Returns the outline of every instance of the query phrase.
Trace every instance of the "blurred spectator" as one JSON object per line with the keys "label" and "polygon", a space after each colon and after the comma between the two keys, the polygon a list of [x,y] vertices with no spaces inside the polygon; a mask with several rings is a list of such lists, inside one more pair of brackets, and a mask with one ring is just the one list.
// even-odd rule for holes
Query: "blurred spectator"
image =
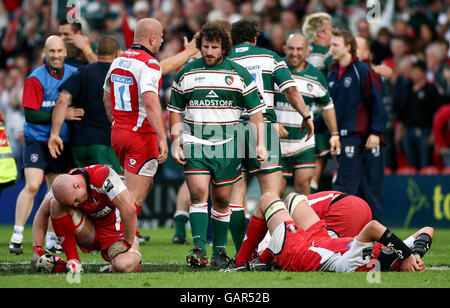
{"label": "blurred spectator", "polygon": [[271,29],[270,35],[271,49],[277,53],[279,55],[283,57],[285,56],[283,49],[286,33],[281,24],[274,24]]}
{"label": "blurred spectator", "polygon": [[402,140],[402,142],[409,165],[414,167],[418,170],[433,163],[431,154],[432,136],[431,132],[432,128],[433,116],[441,104],[441,98],[435,86],[427,82],[426,75],[427,68],[426,63],[421,60],[413,64],[410,76],[412,83],[407,98],[407,102],[404,107],[398,114],[398,118],[400,127],[398,131],[398,140]]}
{"label": "blurred spectator", "polygon": [[435,150],[440,156],[442,160],[444,167],[450,167],[450,104],[447,103],[439,108],[435,115],[433,123],[433,133],[435,140]]}
{"label": "blurred spectator", "polygon": [[390,44],[391,34],[388,29],[389,28],[381,28],[378,32],[374,40],[372,40],[371,44],[372,58],[372,62],[375,64],[379,64],[384,60],[382,59],[390,58],[392,55],[390,48]]}
{"label": "blurred spectator", "polygon": [[22,101],[23,87],[25,78],[18,67],[13,67],[8,72],[2,71],[0,79],[4,79],[4,87],[0,95],[0,111],[3,115],[6,125],[6,130],[9,140],[9,141],[18,170],[18,177],[21,178],[22,174],[21,172],[23,164],[22,160],[24,139],[23,132],[23,127],[25,119],[21,102]]}
{"label": "blurred spectator", "polygon": [[450,84],[449,80],[445,78],[444,71],[450,69],[445,63],[446,57],[445,51],[442,45],[438,42],[435,42],[427,46],[425,54],[427,66],[427,81],[435,85],[441,96],[443,96],[445,101],[449,102],[450,96]]}
{"label": "blurred spectator", "polygon": [[213,2],[214,6],[213,10],[208,13],[207,20],[210,21],[214,21],[217,19],[224,19],[228,20],[231,24],[241,19],[241,15],[236,11],[238,11],[236,6],[233,0],[216,0],[214,1]]}
{"label": "blurred spectator", "polygon": [[300,26],[300,25],[296,12],[292,10],[286,10],[281,13],[280,18],[280,22],[282,26],[285,33],[288,34],[301,27]]}

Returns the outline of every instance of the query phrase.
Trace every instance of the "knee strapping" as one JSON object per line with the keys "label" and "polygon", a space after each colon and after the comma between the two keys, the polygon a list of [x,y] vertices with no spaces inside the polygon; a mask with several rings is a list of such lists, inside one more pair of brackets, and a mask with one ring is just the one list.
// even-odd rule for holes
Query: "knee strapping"
{"label": "knee strapping", "polygon": [[293,216],[295,209],[300,202],[303,201],[309,202],[306,196],[305,195],[295,194],[294,195],[290,200],[290,201],[288,205],[288,210],[290,215]]}
{"label": "knee strapping", "polygon": [[269,204],[264,213],[265,218],[267,223],[268,223],[275,214],[282,210],[286,210],[285,204],[280,200],[276,200]]}

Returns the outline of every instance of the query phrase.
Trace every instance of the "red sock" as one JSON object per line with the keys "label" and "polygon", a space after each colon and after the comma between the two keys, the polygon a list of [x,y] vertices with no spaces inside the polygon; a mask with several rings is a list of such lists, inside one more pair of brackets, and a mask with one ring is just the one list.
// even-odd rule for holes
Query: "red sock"
{"label": "red sock", "polygon": [[136,215],[138,218],[142,207],[143,206],[140,206],[136,203],[134,203],[135,205],[136,211]]}
{"label": "red sock", "polygon": [[267,249],[265,249],[260,255],[258,258],[260,262],[265,263],[272,262],[273,260],[273,256],[271,252]]}
{"label": "red sock", "polygon": [[59,218],[55,218],[51,217],[51,221],[53,226],[54,231],[57,236],[61,241],[61,245],[63,249],[68,260],[75,259],[80,261],[76,244],[75,233],[75,227],[73,222],[69,214]]}
{"label": "red sock", "polygon": [[235,259],[235,263],[239,266],[248,261],[253,252],[258,246],[258,245],[264,238],[267,232],[267,227],[265,219],[258,218],[254,216],[252,216],[249,223],[246,233],[246,238],[243,242],[239,251]]}

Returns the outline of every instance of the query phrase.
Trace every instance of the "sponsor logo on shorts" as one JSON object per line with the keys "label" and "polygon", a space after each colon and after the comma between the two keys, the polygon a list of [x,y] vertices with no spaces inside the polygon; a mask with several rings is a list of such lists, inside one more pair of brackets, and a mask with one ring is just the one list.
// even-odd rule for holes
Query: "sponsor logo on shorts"
{"label": "sponsor logo on shorts", "polygon": [[137,161],[135,159],[131,158],[129,160],[129,165],[131,168],[135,168],[135,165]]}

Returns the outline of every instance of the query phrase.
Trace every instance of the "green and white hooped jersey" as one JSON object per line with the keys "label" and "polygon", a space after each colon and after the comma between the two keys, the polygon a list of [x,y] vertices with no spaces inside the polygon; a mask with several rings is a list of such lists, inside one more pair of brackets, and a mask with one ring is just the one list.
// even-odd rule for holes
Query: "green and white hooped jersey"
{"label": "green and white hooped jersey", "polygon": [[[287,100],[284,94],[276,92],[275,97],[275,110],[279,125],[283,125],[289,134],[286,138],[280,139],[282,152],[283,156],[291,156],[315,146],[315,139],[311,138],[305,143],[302,139],[306,139],[307,131],[301,132],[301,128],[303,119],[301,115],[297,112]],[[311,113],[313,106],[317,105],[322,110],[327,110],[334,107],[333,102],[328,92],[328,88],[327,83],[322,73],[311,64],[305,62],[305,67],[300,71],[296,71],[290,68],[292,74],[294,78],[297,87]]]}
{"label": "green and white hooped jersey", "polygon": [[335,62],[332,58],[331,52],[329,47],[324,46],[315,44],[314,44],[310,46],[310,52],[306,59],[307,62],[311,64],[322,72],[325,78],[327,77],[328,70],[330,66]]}
{"label": "green and white hooped jersey", "polygon": [[259,99],[257,87],[249,73],[241,66],[227,59],[223,59],[221,63],[215,66],[207,66],[204,60],[200,58],[185,65],[177,74],[172,84],[171,99],[167,109],[171,112],[184,113],[183,138],[183,144],[190,143],[213,145],[223,144],[230,141],[234,138],[237,125],[244,108],[251,114],[264,110],[265,104]]}
{"label": "green and white hooped jersey", "polygon": [[[228,59],[232,60],[247,69],[247,70],[253,78],[266,105],[266,108],[264,114],[265,119],[273,123],[277,122],[276,116],[274,110],[274,98],[275,90],[278,89],[281,93],[287,88],[294,85],[294,80],[293,80],[286,63],[282,58],[273,51],[246,43],[242,43],[233,47],[232,52]],[[242,116],[243,120],[249,120],[246,112]]]}

